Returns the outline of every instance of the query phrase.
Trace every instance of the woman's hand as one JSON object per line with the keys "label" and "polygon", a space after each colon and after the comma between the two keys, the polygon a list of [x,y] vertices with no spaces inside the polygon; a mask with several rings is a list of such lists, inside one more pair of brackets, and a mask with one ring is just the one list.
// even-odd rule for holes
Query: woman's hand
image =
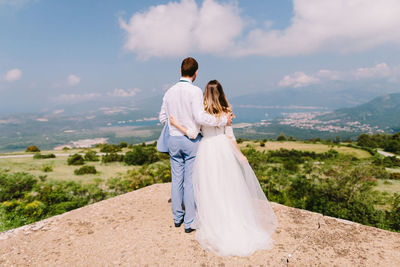
{"label": "woman's hand", "polygon": [[169,119],[171,125],[176,126],[177,124],[177,122],[173,116],[170,116]]}

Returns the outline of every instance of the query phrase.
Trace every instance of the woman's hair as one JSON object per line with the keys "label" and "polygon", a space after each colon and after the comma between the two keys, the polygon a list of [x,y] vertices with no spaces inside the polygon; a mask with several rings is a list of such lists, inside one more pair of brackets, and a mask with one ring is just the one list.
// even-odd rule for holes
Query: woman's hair
{"label": "woman's hair", "polygon": [[222,85],[216,80],[212,80],[206,85],[204,93],[204,101],[205,111],[210,114],[217,116],[217,117],[227,112],[232,112],[231,106],[228,102],[223,90]]}

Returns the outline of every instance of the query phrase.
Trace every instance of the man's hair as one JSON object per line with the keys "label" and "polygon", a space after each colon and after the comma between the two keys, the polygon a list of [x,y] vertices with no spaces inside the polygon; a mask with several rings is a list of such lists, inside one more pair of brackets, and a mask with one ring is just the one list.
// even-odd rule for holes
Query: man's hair
{"label": "man's hair", "polygon": [[181,75],[185,77],[193,77],[196,72],[198,69],[198,65],[197,61],[193,58],[192,57],[188,57],[183,60],[181,66]]}

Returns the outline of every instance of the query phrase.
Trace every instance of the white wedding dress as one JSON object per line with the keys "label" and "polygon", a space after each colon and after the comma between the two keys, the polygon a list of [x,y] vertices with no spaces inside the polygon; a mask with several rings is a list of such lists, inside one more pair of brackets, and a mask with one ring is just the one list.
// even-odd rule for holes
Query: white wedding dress
{"label": "white wedding dress", "polygon": [[214,127],[202,126],[203,137],[199,145],[193,172],[193,181],[194,195],[197,208],[194,224],[196,231],[196,238],[203,248],[222,256],[248,256],[257,250],[272,248],[273,243],[272,236],[277,226],[277,219],[250,165],[241,158],[241,154],[236,150],[230,138],[234,138],[232,127]]}

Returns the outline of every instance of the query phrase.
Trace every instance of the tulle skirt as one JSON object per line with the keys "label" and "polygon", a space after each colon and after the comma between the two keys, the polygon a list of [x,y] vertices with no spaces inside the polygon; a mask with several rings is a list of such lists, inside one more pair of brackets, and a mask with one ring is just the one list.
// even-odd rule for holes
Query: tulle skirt
{"label": "tulle skirt", "polygon": [[193,181],[194,195],[197,208],[194,224],[196,229],[196,238],[203,248],[221,256],[248,256],[257,250],[272,248],[273,243],[272,236],[277,226],[277,219],[253,171],[247,161],[243,161],[231,141],[224,134],[202,138],[198,148],[193,174]]}

